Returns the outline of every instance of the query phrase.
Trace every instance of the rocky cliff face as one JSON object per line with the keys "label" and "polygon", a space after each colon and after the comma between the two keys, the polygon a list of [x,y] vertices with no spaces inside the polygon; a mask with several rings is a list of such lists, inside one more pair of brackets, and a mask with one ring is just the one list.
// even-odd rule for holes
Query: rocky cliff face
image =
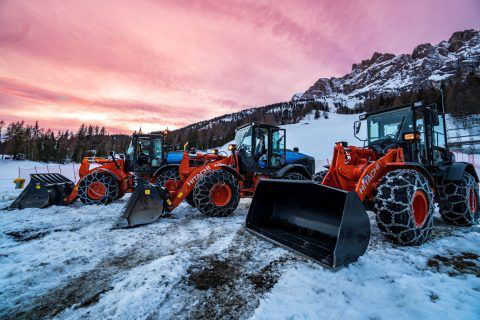
{"label": "rocky cliff face", "polygon": [[353,65],[351,72],[340,78],[321,78],[305,92],[294,94],[290,102],[283,102],[261,107],[247,109],[190,125],[172,132],[168,137],[170,145],[180,145],[187,141],[201,148],[221,145],[233,139],[235,126],[254,121],[276,124],[295,123],[311,112],[330,111],[348,113],[377,110],[396,105],[423,100],[427,103],[441,103],[440,87],[442,87],[446,103],[447,112],[457,115],[476,113],[480,114],[480,31],[467,30],[462,32],[455,32],[448,41],[443,41],[436,45],[425,43],[417,46],[411,54],[396,55],[387,53],[374,53],[371,58]]}
{"label": "rocky cliff face", "polygon": [[388,97],[398,96],[403,92],[407,92],[440,88],[442,81],[447,85],[453,82],[465,82],[467,77],[473,75],[480,78],[480,31],[468,30],[453,33],[448,41],[443,41],[436,45],[427,43],[418,45],[411,54],[396,55],[388,53],[381,53],[375,52],[372,57],[357,64],[353,64],[351,72],[340,78],[321,78],[302,95],[296,94],[293,99],[303,98],[316,100],[329,105],[331,111],[341,106],[353,109],[361,109],[366,100],[373,99],[381,95]]}

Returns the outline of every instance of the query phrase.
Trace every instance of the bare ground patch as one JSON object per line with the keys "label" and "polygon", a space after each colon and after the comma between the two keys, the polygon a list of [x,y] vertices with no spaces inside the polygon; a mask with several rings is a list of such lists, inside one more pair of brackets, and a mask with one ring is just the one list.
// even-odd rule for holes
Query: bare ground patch
{"label": "bare ground patch", "polygon": [[477,277],[480,277],[480,256],[476,254],[468,252],[462,252],[462,253],[455,255],[446,256],[436,255],[431,258],[427,261],[427,266],[437,272],[442,272],[447,273],[451,276],[457,276],[465,274],[471,274]]}

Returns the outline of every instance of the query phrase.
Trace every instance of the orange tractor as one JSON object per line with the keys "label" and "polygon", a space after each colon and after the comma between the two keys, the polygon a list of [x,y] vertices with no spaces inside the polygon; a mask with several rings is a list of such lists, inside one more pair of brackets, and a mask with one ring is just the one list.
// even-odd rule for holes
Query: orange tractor
{"label": "orange tractor", "polygon": [[[263,180],[259,184],[248,213],[246,224],[247,229],[264,238],[307,256],[330,268],[335,269],[353,262],[367,250],[370,237],[370,222],[366,209],[374,211],[379,229],[386,239],[398,245],[420,245],[429,239],[432,231],[435,202],[439,204],[441,217],[449,224],[469,226],[479,222],[479,180],[472,164],[463,162],[455,162],[454,154],[449,151],[446,136],[445,114],[438,115],[435,105],[424,106],[421,102],[384,111],[363,114],[360,120],[366,120],[368,137],[364,142],[368,143],[366,147],[356,147],[340,142],[335,145],[333,160],[328,170],[316,174],[313,178],[314,182],[300,181]],[[362,122],[356,121],[353,135],[358,135]]]}
{"label": "orange tractor", "polygon": [[296,180],[311,179],[315,166],[313,158],[298,152],[287,150],[285,146],[285,129],[270,125],[253,123],[240,127],[236,129],[235,144],[229,145],[230,155],[211,154],[191,156],[186,150],[178,167],[173,165],[159,170],[155,184],[142,179],[138,179],[138,184],[128,202],[122,215],[116,223],[116,227],[127,227],[150,223],[170,212],[185,200],[204,214],[208,216],[228,216],[237,208],[240,198],[253,196],[259,181],[264,178],[276,178]]}
{"label": "orange tractor", "polygon": [[48,173],[32,174],[29,184],[11,205],[6,209],[42,208],[52,205],[66,205],[72,203],[78,198],[85,204],[108,204],[115,200],[120,198],[126,193],[132,192],[134,187],[134,173],[140,177],[154,183],[158,178],[159,174],[167,167],[178,165],[179,159],[175,159],[175,151],[164,155],[163,148],[163,136],[159,134],[134,134],[129,148],[125,157],[116,158],[111,152],[110,158],[90,157],[83,158],[79,171],[79,180],[76,184],[59,173]]}

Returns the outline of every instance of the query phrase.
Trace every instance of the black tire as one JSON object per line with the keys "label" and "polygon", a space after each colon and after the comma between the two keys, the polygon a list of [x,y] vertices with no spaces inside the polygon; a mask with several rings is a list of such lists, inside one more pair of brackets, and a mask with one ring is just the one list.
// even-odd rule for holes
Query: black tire
{"label": "black tire", "polygon": [[125,194],[126,193],[122,192],[119,191],[115,199],[116,200],[121,199]]}
{"label": "black tire", "polygon": [[[78,189],[78,195],[80,199],[84,204],[91,205],[97,205],[102,204],[106,205],[117,199],[118,199],[120,191],[119,190],[119,185],[116,179],[109,174],[96,171],[89,174],[82,178],[79,184]],[[92,184],[102,184],[105,189],[104,197],[99,198],[92,198],[88,191]]]}
{"label": "black tire", "polygon": [[192,190],[189,195],[185,198],[186,203],[193,207],[195,207],[195,202],[193,196],[193,190]]}
{"label": "black tire", "polygon": [[[210,171],[204,174],[197,182],[193,190],[193,198],[195,202],[195,206],[205,215],[213,217],[223,217],[231,215],[237,207],[240,200],[240,189],[236,177],[232,174],[223,170],[218,170],[214,171]],[[231,194],[229,202],[223,205],[218,205],[213,202],[211,193],[215,186],[224,186],[229,188]]]}
{"label": "black tire", "polygon": [[296,171],[290,171],[281,177],[281,179],[290,180],[310,180],[310,179],[300,172]]}
{"label": "black tire", "polygon": [[[156,178],[155,182],[163,187],[165,187],[165,183],[170,180],[174,180],[176,182],[180,181],[180,176],[178,170],[178,168],[174,167],[170,167],[163,171],[158,174]],[[193,192],[191,192],[185,199],[186,203],[192,206],[192,207],[196,207],[193,199]]]}
{"label": "black tire", "polygon": [[164,187],[166,182],[170,180],[180,181],[180,176],[178,170],[178,168],[172,167],[170,167],[160,172],[157,176],[155,180],[155,183],[159,184],[160,186]]}
{"label": "black tire", "polygon": [[[434,193],[426,177],[414,170],[409,170],[402,169],[389,172],[382,179],[374,200],[374,210],[376,214],[377,225],[384,236],[390,241],[399,245],[419,245],[425,242],[430,236],[432,232],[434,208]],[[414,210],[414,202],[417,208],[421,210]]]}
{"label": "black tire", "polygon": [[444,185],[440,187],[441,200],[439,201],[440,209],[440,213],[444,221],[450,224],[461,226],[469,226],[479,223],[480,207],[479,187],[475,179],[471,174],[464,172],[461,180],[448,182]]}
{"label": "black tire", "polygon": [[312,181],[316,183],[317,184],[322,184],[323,180],[327,174],[328,172],[328,170],[324,170],[316,173],[312,176]]}

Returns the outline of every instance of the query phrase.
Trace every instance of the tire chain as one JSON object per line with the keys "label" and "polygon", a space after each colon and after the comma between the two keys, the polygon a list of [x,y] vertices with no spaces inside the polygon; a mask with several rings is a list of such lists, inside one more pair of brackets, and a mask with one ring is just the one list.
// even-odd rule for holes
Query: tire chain
{"label": "tire chain", "polygon": [[288,180],[310,180],[302,174],[298,172],[294,171],[295,172],[290,172],[284,175],[281,179]]}
{"label": "tire chain", "polygon": [[312,181],[317,184],[322,184],[323,180],[327,174],[328,172],[328,170],[324,170],[316,173],[312,176]]}
{"label": "tire chain", "polygon": [[160,184],[160,186],[164,187],[164,184],[169,180],[175,180],[175,182],[178,182],[180,179],[180,177],[177,169],[176,168],[173,170],[169,169],[164,171],[159,174],[156,180],[156,182]]}
{"label": "tire chain", "polygon": [[[109,175],[104,173],[98,172],[94,172],[85,176],[81,181],[79,185],[79,189],[78,193],[80,200],[84,203],[88,205],[101,204],[107,204],[111,202],[116,199],[118,195],[119,189],[118,183]],[[88,197],[88,186],[94,182],[99,182],[103,184],[106,188],[106,195],[102,198],[98,200],[93,200]]]}
{"label": "tire chain", "polygon": [[[175,182],[181,181],[180,180],[180,176],[177,168],[172,168],[174,169],[169,169],[164,171],[159,174],[156,180],[156,182],[160,184],[160,186],[164,187],[164,184],[169,180],[175,180]],[[190,206],[194,207],[195,205],[193,198],[193,190],[185,199],[185,200]]]}
{"label": "tire chain", "polygon": [[[376,215],[377,225],[386,238],[396,244],[405,245],[419,245],[425,242],[431,234],[433,225],[434,203],[434,194],[427,179],[416,171],[400,169],[389,172],[383,178],[375,196],[374,204],[374,208]],[[428,200],[428,211],[425,223],[421,227],[416,226],[413,211],[413,196],[417,190],[421,190],[426,193]]]}
{"label": "tire chain", "polygon": [[[195,206],[204,214],[208,216],[224,217],[230,215],[235,210],[238,205],[240,196],[240,192],[237,179],[231,174],[223,170],[217,170],[205,173],[197,182],[193,190],[193,197],[195,202]],[[227,205],[220,207],[217,206],[212,203],[210,193],[212,186],[219,183],[225,183],[231,188],[232,196],[230,201]]]}
{"label": "tire chain", "polygon": [[[441,200],[440,203],[440,212],[443,220],[450,224],[461,226],[469,226],[478,223],[479,218],[480,198],[478,197],[479,193],[479,187],[473,176],[467,173],[464,173],[460,181],[450,181],[440,187]],[[468,196],[472,188],[477,196],[477,212],[471,212],[468,202],[469,201]]]}

